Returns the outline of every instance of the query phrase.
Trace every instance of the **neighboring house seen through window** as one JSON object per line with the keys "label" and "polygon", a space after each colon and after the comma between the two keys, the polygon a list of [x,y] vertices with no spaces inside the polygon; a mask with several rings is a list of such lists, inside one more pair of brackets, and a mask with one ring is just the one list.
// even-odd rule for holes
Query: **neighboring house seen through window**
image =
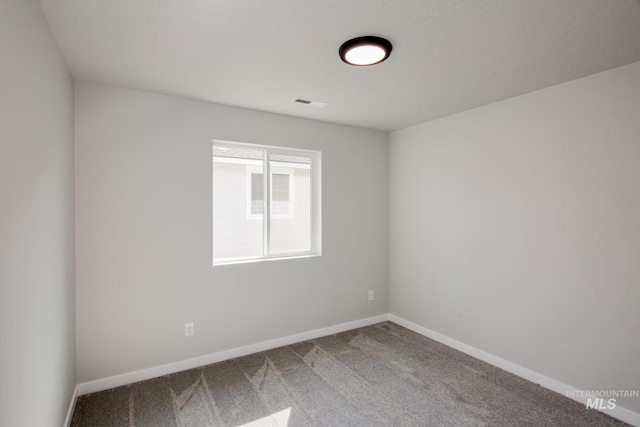
{"label": "neighboring house seen through window", "polygon": [[215,142],[213,149],[213,244],[214,264],[320,254],[320,152],[313,151],[225,142]]}

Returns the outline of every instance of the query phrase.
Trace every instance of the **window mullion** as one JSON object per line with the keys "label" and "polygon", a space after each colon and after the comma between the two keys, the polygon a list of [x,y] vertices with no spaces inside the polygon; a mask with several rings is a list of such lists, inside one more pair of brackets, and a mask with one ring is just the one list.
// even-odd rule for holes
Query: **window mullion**
{"label": "window mullion", "polygon": [[310,232],[310,248],[312,251],[316,249],[317,237],[317,204],[315,195],[317,191],[316,185],[316,181],[315,158],[310,158],[310,190],[313,196],[315,197],[311,197],[310,203],[311,205],[311,212],[312,212],[310,220],[311,225]]}
{"label": "window mullion", "polygon": [[263,241],[263,253],[265,257],[270,256],[270,226],[271,204],[271,195],[270,191],[271,183],[269,153],[266,149],[264,152],[263,175],[264,176],[263,183],[264,206],[263,209],[263,228],[264,232]]}

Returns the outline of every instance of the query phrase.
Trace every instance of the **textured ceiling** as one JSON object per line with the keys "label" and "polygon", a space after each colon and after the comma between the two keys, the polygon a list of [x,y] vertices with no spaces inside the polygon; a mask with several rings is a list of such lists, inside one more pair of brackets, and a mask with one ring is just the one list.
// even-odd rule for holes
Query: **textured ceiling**
{"label": "textured ceiling", "polygon": [[[636,0],[110,0],[39,0],[75,79],[333,122],[385,130],[393,130],[518,95],[640,60],[640,2]],[[364,35],[384,36],[394,44],[392,55],[385,63],[370,67],[352,67],[342,63],[337,54],[339,46],[349,38]],[[326,108],[316,108],[291,102],[297,96],[329,103]]]}

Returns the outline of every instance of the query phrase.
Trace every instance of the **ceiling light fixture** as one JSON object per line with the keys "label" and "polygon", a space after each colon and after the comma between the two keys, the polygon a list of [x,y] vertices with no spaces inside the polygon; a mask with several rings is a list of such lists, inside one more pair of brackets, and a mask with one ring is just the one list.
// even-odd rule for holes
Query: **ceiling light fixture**
{"label": "ceiling light fixture", "polygon": [[372,36],[359,37],[349,40],[342,44],[339,50],[339,54],[343,62],[351,65],[360,66],[365,66],[377,64],[387,59],[391,53],[392,47],[391,43],[387,40],[383,38]]}

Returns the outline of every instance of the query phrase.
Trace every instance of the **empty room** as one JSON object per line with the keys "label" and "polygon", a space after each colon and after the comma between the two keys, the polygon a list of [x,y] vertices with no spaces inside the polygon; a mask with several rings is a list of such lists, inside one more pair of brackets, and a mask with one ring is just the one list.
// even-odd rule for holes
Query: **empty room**
{"label": "empty room", "polygon": [[640,426],[640,0],[0,0],[0,427],[189,426]]}

